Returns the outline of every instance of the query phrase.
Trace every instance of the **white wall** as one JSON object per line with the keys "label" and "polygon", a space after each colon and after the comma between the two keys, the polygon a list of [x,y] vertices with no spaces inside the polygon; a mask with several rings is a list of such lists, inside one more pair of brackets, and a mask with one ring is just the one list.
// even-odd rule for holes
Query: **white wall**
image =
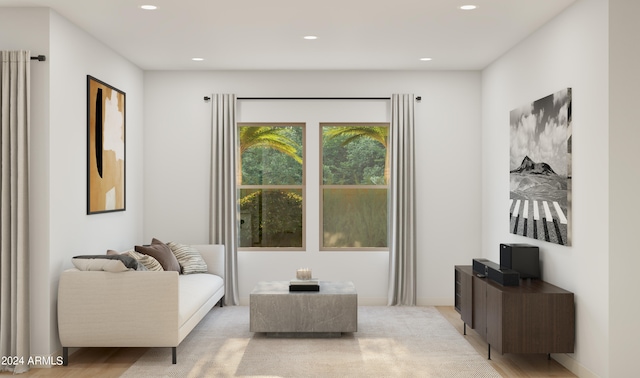
{"label": "white wall", "polygon": [[640,342],[636,336],[640,331],[640,301],[636,300],[637,276],[637,268],[640,264],[640,254],[638,254],[638,214],[640,209],[640,170],[634,158],[637,153],[640,139],[640,130],[637,126],[637,113],[638,91],[640,84],[640,49],[637,42],[637,37],[640,33],[637,16],[640,11],[640,3],[636,1],[610,0],[609,17],[610,32],[609,59],[610,70],[609,81],[610,85],[609,92],[609,150],[610,220],[609,229],[610,237],[609,286],[610,326],[610,377],[632,376],[637,374],[636,351],[640,349]]}
{"label": "white wall", "polygon": [[[53,298],[51,306],[54,315],[58,280],[61,270],[71,267],[70,258],[79,254],[103,254],[108,249],[121,250],[141,241],[143,213],[142,177],[143,167],[142,151],[143,139],[143,71],[73,24],[52,11],[51,16],[51,96],[50,100],[51,118],[51,147],[49,164],[51,185],[50,200],[51,232],[50,242],[51,254],[50,269],[51,289]],[[86,216],[86,160],[87,152],[86,75],[91,75],[113,86],[126,93],[126,211]],[[54,321],[50,351],[58,346],[57,325]]]}
{"label": "white wall", "polygon": [[[191,72],[156,71],[145,73],[145,241],[155,237],[164,241],[172,240],[185,243],[208,243],[209,172],[211,104],[203,101],[203,97],[212,93],[235,93],[239,96],[385,97],[393,93],[412,93],[422,96],[422,101],[416,104],[416,137],[418,168],[418,299],[421,304],[453,304],[453,264],[470,264],[472,258],[480,255],[480,140],[480,73],[469,72],[252,71]],[[295,269],[301,266],[310,266],[322,279],[350,279],[357,283],[360,304],[386,304],[388,256],[385,252],[342,253],[317,251],[317,246],[309,245],[307,252],[240,252],[238,260],[241,303],[248,303],[249,293],[258,280],[290,279]],[[251,121],[257,121],[251,104],[240,102],[241,116]],[[362,120],[369,121],[372,115],[363,111]],[[307,135],[308,142],[318,135],[312,132]],[[308,104],[291,104],[296,107],[313,106]],[[317,214],[310,214],[307,219],[317,219]],[[310,229],[307,235],[316,235],[317,231]],[[296,116],[283,112],[282,118]]]}
{"label": "white wall", "polygon": [[[592,374],[608,376],[609,366],[608,349],[610,345],[608,330],[609,320],[608,304],[609,224],[608,65],[608,2],[600,0],[580,0],[572,6],[484,70],[482,74],[483,148],[482,154],[483,254],[493,261],[499,261],[498,246],[504,242],[522,242],[539,245],[541,253],[543,279],[574,293],[576,305],[576,345],[575,354],[554,356],[581,376]],[[511,110],[567,87],[573,88],[573,136],[572,247],[566,247],[510,234],[508,229],[509,167],[509,114]]]}
{"label": "white wall", "polygon": [[[80,254],[103,254],[108,249],[121,249],[142,241],[142,189],[143,75],[141,70],[53,11],[45,8],[2,8],[0,15],[0,33],[13,36],[11,46],[1,48],[30,48],[34,54],[46,54],[47,62],[32,62],[32,68],[37,74],[32,77],[33,94],[36,101],[32,101],[31,158],[31,257],[31,349],[32,355],[49,355],[59,351],[56,311],[57,285],[60,273],[71,266],[71,257]],[[94,76],[126,92],[126,171],[127,209],[123,212],[86,216],[86,74]],[[45,76],[39,72],[44,69],[48,71]],[[9,32],[3,30],[13,24]]]}

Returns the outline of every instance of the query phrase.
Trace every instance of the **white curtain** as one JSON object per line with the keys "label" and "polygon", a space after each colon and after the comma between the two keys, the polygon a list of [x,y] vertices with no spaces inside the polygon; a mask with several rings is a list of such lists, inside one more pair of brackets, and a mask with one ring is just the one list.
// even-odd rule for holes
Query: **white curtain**
{"label": "white curtain", "polygon": [[237,222],[238,205],[236,190],[236,159],[238,147],[238,133],[236,125],[236,96],[232,94],[214,94],[212,98],[212,133],[210,218],[210,243],[217,244],[224,244],[226,251],[225,284],[225,305],[239,305],[237,262],[237,239],[238,235]]}
{"label": "white curtain", "polygon": [[27,364],[30,353],[29,314],[29,243],[29,222],[28,183],[29,169],[30,51],[2,51],[0,73],[0,114],[2,131],[0,140],[1,144],[1,177],[0,260],[0,357],[18,357],[0,365],[0,371],[10,371],[14,373],[21,373],[30,369]]}
{"label": "white curtain", "polygon": [[389,237],[389,278],[388,305],[401,305],[412,306],[416,304],[416,235],[415,212],[415,173],[414,98],[413,94],[393,94],[391,98],[391,125],[389,145],[390,149],[390,163],[391,173],[389,197],[390,204]]}

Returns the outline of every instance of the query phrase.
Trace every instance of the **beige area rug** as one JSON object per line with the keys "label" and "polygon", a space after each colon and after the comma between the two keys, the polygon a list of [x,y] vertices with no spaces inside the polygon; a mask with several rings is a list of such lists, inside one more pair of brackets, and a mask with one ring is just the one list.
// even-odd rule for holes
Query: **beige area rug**
{"label": "beige area rug", "polygon": [[500,377],[484,357],[480,356],[439,312],[434,307],[394,307],[362,306],[358,308],[358,332],[344,334],[339,338],[273,338],[249,332],[249,308],[245,306],[233,306],[213,309],[177,348],[177,365],[171,365],[171,348],[152,348],[124,373],[123,377],[399,377]]}

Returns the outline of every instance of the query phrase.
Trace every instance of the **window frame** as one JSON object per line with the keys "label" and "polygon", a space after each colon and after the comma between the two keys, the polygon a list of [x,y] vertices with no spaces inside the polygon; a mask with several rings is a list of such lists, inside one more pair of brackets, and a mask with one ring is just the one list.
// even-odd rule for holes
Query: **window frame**
{"label": "window frame", "polygon": [[[237,236],[238,251],[254,251],[258,252],[265,251],[306,251],[306,229],[307,225],[306,218],[306,205],[307,201],[306,184],[306,151],[306,123],[302,122],[237,122],[236,126],[239,136],[241,127],[263,127],[267,126],[274,127],[301,127],[302,131],[302,138],[301,142],[302,154],[302,183],[298,185],[294,184],[276,185],[278,184],[258,185],[242,185],[242,177],[241,164],[238,163],[236,184],[238,217],[237,226],[238,238]],[[302,233],[301,237],[302,243],[301,247],[240,247],[240,241],[241,234],[240,231],[241,223],[240,200],[241,200],[240,193],[243,190],[258,190],[300,190],[302,198]],[[241,162],[242,158],[240,151],[240,140],[238,140],[237,150],[238,152],[237,160]]]}
{"label": "window frame", "polygon": [[[390,171],[386,172],[385,185],[324,185],[323,161],[324,143],[323,133],[324,127],[329,127],[333,126],[340,127],[349,126],[386,127],[390,130],[391,125],[390,122],[319,122],[319,206],[319,251],[324,252],[379,251],[389,252],[389,200],[390,178]],[[386,189],[387,195],[387,247],[328,247],[324,246],[324,189],[382,189]],[[387,145],[386,157],[387,165],[389,162],[389,148]]]}

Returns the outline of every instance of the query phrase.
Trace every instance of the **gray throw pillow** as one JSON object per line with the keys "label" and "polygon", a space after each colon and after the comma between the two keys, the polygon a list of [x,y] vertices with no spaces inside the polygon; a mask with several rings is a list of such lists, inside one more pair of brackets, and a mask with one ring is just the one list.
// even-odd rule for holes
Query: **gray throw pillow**
{"label": "gray throw pillow", "polygon": [[138,261],[139,265],[139,270],[156,271],[164,271],[162,265],[154,258],[152,256],[137,252],[134,248],[121,253],[117,251],[113,250],[108,250],[106,255],[114,255],[118,254],[131,257]]}

